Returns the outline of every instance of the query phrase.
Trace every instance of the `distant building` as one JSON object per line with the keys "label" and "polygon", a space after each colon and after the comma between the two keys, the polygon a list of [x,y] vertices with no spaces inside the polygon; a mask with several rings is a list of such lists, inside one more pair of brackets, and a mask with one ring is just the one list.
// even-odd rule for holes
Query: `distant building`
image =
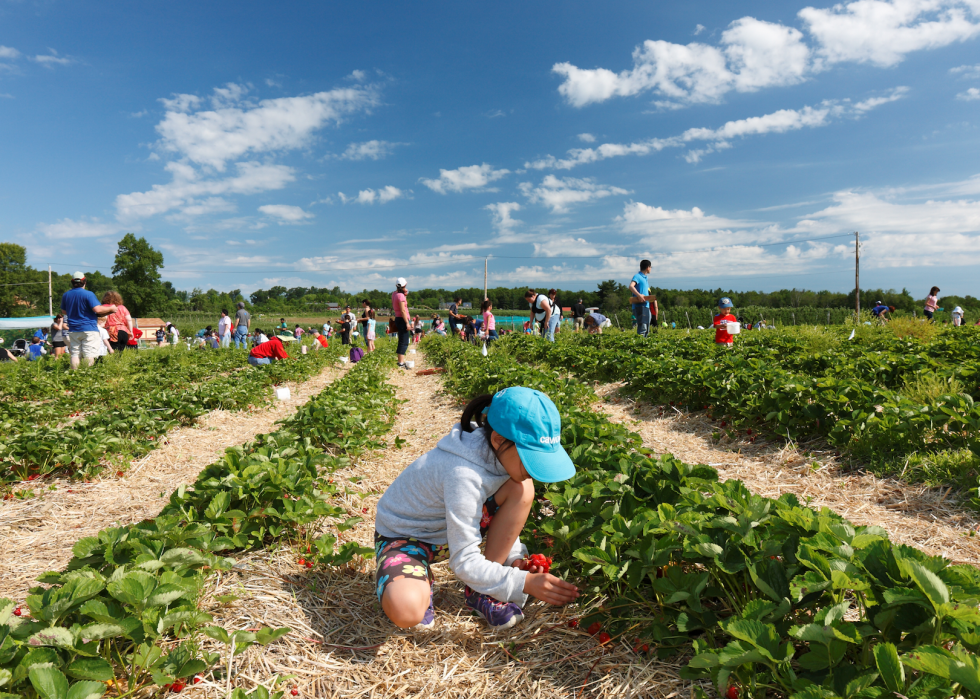
{"label": "distant building", "polygon": [[472,309],[473,307],[472,303],[470,302],[464,302],[461,304],[461,308],[466,309]]}
{"label": "distant building", "polygon": [[326,306],[328,310],[339,310],[340,306],[339,303],[335,302],[327,302]]}

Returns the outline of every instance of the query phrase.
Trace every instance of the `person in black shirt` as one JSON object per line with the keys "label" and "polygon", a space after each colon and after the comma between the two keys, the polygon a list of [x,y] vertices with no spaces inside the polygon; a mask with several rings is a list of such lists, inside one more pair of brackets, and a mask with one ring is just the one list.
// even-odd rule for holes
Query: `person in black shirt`
{"label": "person in black shirt", "polygon": [[574,332],[579,332],[584,327],[585,309],[584,304],[582,299],[578,299],[577,303],[573,304],[571,308],[574,322]]}

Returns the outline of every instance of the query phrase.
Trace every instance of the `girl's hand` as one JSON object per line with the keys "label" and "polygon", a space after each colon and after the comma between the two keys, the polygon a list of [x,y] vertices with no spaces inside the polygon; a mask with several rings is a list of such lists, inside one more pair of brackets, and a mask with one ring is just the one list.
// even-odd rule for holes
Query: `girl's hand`
{"label": "girl's hand", "polygon": [[559,607],[575,600],[580,595],[577,587],[548,573],[533,572],[532,569],[540,567],[528,565],[525,569],[530,571],[525,580],[523,591],[528,594],[540,600]]}

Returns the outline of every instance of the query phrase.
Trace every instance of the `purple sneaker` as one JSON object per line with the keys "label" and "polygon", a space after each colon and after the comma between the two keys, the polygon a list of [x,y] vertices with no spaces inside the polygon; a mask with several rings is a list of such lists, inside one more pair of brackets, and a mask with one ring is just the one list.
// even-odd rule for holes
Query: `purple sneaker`
{"label": "purple sneaker", "polygon": [[501,602],[487,595],[475,591],[466,586],[464,592],[466,604],[485,620],[492,628],[500,630],[509,629],[524,619],[523,613],[520,607],[514,603]]}
{"label": "purple sneaker", "polygon": [[433,594],[432,590],[430,590],[430,603],[425,613],[421,622],[414,627],[417,630],[432,630],[435,625]]}

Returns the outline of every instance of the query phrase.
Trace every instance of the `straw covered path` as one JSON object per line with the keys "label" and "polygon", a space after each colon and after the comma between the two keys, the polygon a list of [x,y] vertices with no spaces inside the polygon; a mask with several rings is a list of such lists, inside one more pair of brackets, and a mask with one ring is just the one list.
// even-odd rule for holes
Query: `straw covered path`
{"label": "straw covered path", "polygon": [[740,437],[724,437],[720,419],[710,420],[704,412],[686,413],[671,407],[635,401],[620,394],[621,382],[596,386],[601,407],[612,421],[623,423],[641,435],[645,446],[659,454],[670,453],[688,463],[705,463],[717,469],[722,480],[739,479],[756,494],[772,498],[791,492],[814,508],[827,507],[858,525],[884,526],[893,541],[916,547],[931,555],[942,555],[954,562],[980,566],[980,536],[972,535],[980,526],[977,514],[957,504],[950,488],[932,488],[862,472],[845,472],[839,468],[834,451],[825,445],[786,446],[785,440],[768,441],[758,435],[753,443],[743,430]]}
{"label": "straw covered path", "polygon": [[[269,686],[274,676],[293,675],[284,687],[297,690],[299,697],[433,697],[462,698],[565,697],[691,697],[690,684],[677,679],[678,664],[633,655],[625,638],[604,649],[584,631],[567,627],[567,621],[583,613],[573,606],[557,609],[533,600],[525,607],[526,620],[510,631],[493,633],[464,606],[463,587],[443,563],[435,567],[436,628],[430,632],[400,631],[386,620],[375,595],[373,560],[345,570],[318,567],[308,570],[297,564],[301,551],[287,547],[248,554],[240,559],[234,571],[222,575],[203,604],[227,630],[289,626],[293,632],[268,647],[252,647],[232,662],[231,682],[207,680],[184,691],[195,697],[221,697],[229,685],[251,689],[257,682]],[[346,533],[346,537],[373,546],[375,506],[381,493],[407,465],[434,446],[459,417],[463,406],[443,394],[440,376],[397,371],[390,376],[402,402],[385,450],[363,457],[346,470],[334,473],[335,482],[351,478],[347,512],[363,516],[365,521]],[[222,605],[214,598],[232,594],[239,599]],[[418,354],[416,370],[428,367]]]}
{"label": "straw covered path", "polygon": [[63,569],[70,559],[73,545],[81,538],[94,535],[104,528],[134,523],[156,516],[174,490],[182,484],[192,483],[203,468],[220,458],[227,448],[245,443],[259,434],[272,431],[276,422],[287,417],[341,374],[342,369],[327,367],[318,375],[302,383],[286,383],[291,393],[290,399],[248,411],[212,411],[202,417],[192,426],[177,428],[168,433],[159,447],[133,463],[121,479],[108,471],[92,483],[57,479],[36,486],[37,497],[23,500],[15,499],[0,501],[0,536],[4,543],[4,554],[0,559],[0,596],[21,600],[42,572]]}

